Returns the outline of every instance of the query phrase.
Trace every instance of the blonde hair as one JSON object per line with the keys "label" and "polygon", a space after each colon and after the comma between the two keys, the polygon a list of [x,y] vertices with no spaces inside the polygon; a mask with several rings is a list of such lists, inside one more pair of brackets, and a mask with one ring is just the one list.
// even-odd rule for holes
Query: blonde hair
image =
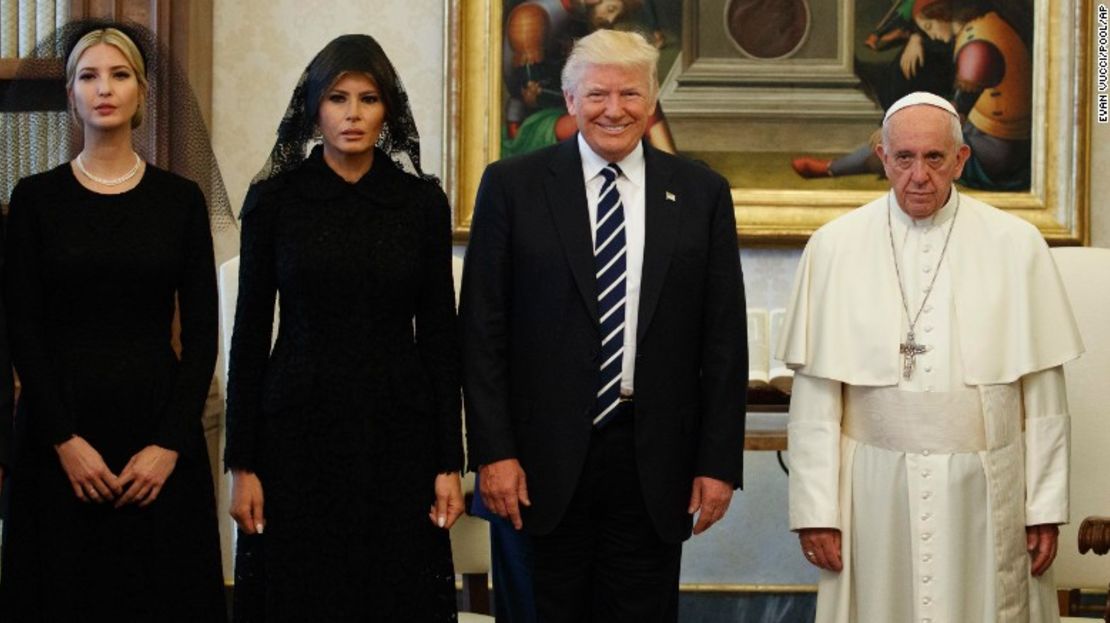
{"label": "blonde hair", "polygon": [[658,92],[657,66],[659,55],[659,51],[639,33],[600,29],[576,41],[562,71],[562,90],[566,93],[575,92],[588,67],[598,65],[642,68],[648,79],[650,100],[654,102]]}
{"label": "blonde hair", "polygon": [[[140,101],[130,123],[131,128],[137,128],[143,121],[143,107],[148,87],[144,57],[135,43],[129,36],[117,28],[107,27],[91,31],[82,36],[73,47],[67,59],[65,68],[67,89],[72,89],[75,78],[78,61],[89,48],[101,44],[111,45],[120,51],[130,66],[139,85]],[[70,115],[80,126],[82,122],[71,106]]]}

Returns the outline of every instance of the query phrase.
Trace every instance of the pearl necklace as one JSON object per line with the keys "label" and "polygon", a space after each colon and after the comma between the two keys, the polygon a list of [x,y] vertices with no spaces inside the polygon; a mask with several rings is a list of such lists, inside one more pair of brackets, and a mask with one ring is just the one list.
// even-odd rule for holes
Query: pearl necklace
{"label": "pearl necklace", "polygon": [[103,186],[114,187],[122,184],[132,179],[138,172],[142,165],[142,160],[136,152],[134,166],[122,176],[112,179],[101,178],[90,173],[84,165],[82,154],[78,154],[74,161],[79,171],[90,180]]}

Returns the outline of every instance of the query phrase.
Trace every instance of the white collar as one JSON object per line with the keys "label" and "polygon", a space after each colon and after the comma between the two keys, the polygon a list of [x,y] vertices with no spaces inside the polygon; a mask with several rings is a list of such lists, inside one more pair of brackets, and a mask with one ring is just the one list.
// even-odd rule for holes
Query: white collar
{"label": "white collar", "polygon": [[[639,185],[638,181],[643,179],[643,170],[645,165],[644,152],[642,141],[638,141],[634,149],[623,159],[616,163],[627,180],[635,185]],[[588,182],[598,175],[609,163],[591,149],[579,131],[577,138],[579,150],[582,162],[584,179]]]}
{"label": "white collar", "polygon": [[902,210],[892,188],[889,192],[890,208],[894,221],[905,228],[923,227],[928,228],[943,224],[953,217],[957,203],[958,189],[953,185],[946,203],[939,210],[929,217],[918,219],[914,219]]}

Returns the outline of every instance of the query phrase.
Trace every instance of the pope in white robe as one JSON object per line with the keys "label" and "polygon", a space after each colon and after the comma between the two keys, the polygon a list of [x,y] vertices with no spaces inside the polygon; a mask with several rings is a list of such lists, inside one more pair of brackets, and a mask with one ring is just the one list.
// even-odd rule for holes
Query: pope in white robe
{"label": "pope in white robe", "polygon": [[1059,525],[1068,521],[1068,416],[1062,364],[1082,353],[1082,344],[1061,282],[1042,235],[1028,223],[959,192],[954,186],[968,154],[954,109],[942,98],[917,92],[892,105],[884,120],[883,143],[877,150],[892,186],[890,193],[820,228],[807,244],[797,275],[778,356],[795,370],[788,434],[790,453],[790,527],[799,533],[804,556],[821,569],[816,623],[1036,623],[1059,620],[1051,571]]}

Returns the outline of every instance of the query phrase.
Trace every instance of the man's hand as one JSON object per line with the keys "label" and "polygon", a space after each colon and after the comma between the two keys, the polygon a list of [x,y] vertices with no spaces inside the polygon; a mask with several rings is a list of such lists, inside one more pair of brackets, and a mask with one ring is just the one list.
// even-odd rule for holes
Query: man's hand
{"label": "man's hand", "polygon": [[436,526],[449,530],[464,511],[464,502],[461,485],[461,478],[459,472],[439,473],[435,478],[434,489],[436,499],[429,512],[429,519]]}
{"label": "man's hand", "polygon": [[230,506],[230,514],[244,533],[249,535],[262,534],[264,530],[265,521],[263,513],[264,502],[262,485],[257,475],[253,472],[245,470],[233,470],[232,500]]}
{"label": "man's hand", "polygon": [[836,572],[842,571],[843,565],[841,555],[841,534],[838,529],[828,528],[811,528],[798,530],[801,547],[803,554],[809,562],[820,568]]}
{"label": "man's hand", "polygon": [[109,470],[100,454],[85,440],[81,437],[75,435],[66,441],[55,446],[61,465],[69,480],[76,496],[82,501],[100,502],[112,500],[124,492],[117,476]]}
{"label": "man's hand", "polygon": [[480,491],[483,501],[487,507],[501,517],[511,521],[515,529],[520,530],[522,526],[519,504],[530,507],[525,474],[517,459],[506,459],[479,467]]}
{"label": "man's hand", "polygon": [[1027,539],[1027,550],[1031,557],[1031,575],[1040,576],[1047,571],[1053,562],[1057,553],[1059,529],[1057,524],[1043,524],[1026,527]]}
{"label": "man's hand", "polygon": [[724,516],[728,509],[734,489],[731,484],[711,477],[700,476],[694,478],[688,510],[691,515],[700,510],[697,522],[693,528],[693,534],[698,535],[705,531]]}
{"label": "man's hand", "polygon": [[134,455],[121,472],[119,479],[120,488],[127,488],[115,503],[116,509],[130,503],[137,503],[141,508],[151,504],[158,496],[175,467],[178,456],[178,452],[155,445],[149,445]]}

